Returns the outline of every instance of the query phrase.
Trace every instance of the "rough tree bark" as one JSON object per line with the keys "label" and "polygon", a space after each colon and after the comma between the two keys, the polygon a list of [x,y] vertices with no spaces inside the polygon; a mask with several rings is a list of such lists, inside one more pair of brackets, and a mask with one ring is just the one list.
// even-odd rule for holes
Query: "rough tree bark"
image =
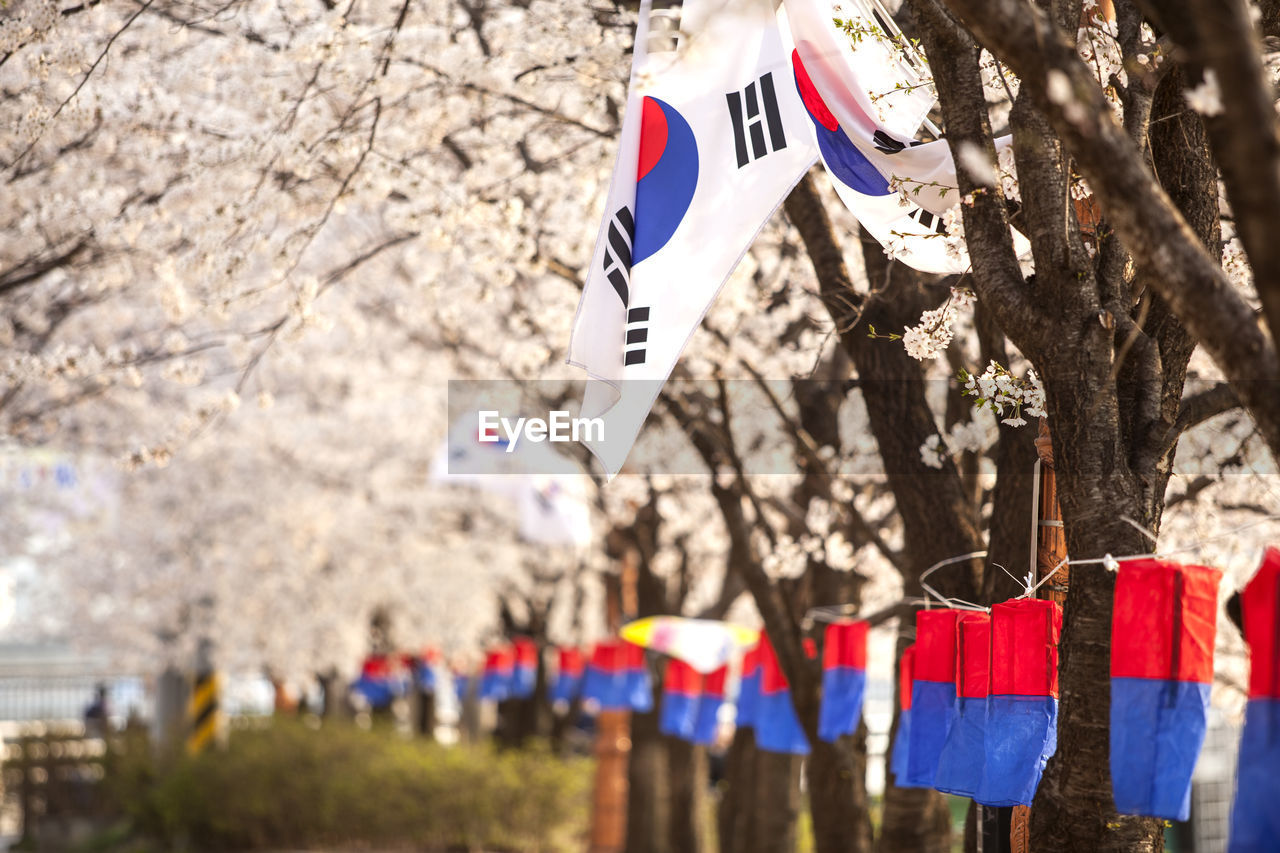
{"label": "rough tree bark", "polygon": [[[1074,33],[1079,9],[1054,6],[1057,25],[1032,4],[990,4],[947,0],[1024,78],[1011,118],[1022,199],[1019,223],[1031,242],[1038,274],[1024,281],[1014,258],[1003,199],[978,188],[961,170],[960,194],[979,191],[963,216],[980,301],[1044,378],[1068,551],[1075,559],[1146,551],[1158,526],[1172,454],[1176,446],[1190,338],[1156,293],[1181,314],[1194,300],[1178,287],[1219,288],[1225,281],[1204,248],[1216,243],[1216,197],[1202,132],[1192,125],[1162,129],[1150,139],[1157,173],[1171,181],[1167,195],[1145,165],[1151,95],[1140,80],[1123,92],[1125,126],[1114,123],[1100,93],[1092,103],[1081,93],[1091,87],[1063,32]],[[1060,659],[1061,701],[1057,753],[1050,762],[1031,813],[1034,850],[1159,850],[1162,844],[1159,821],[1115,815],[1108,776],[1109,642],[1113,577],[1095,566],[1074,566],[1066,607]],[[974,41],[934,0],[911,0],[924,23],[923,40],[933,68],[950,146],[975,145],[995,159]],[[1070,151],[1090,181],[1102,208],[1096,261],[1087,252],[1069,200]],[[1043,92],[1049,68],[1071,69],[1074,94],[1089,115],[1068,122]],[[1121,41],[1137,40],[1138,23],[1130,3],[1117,3]],[[1241,320],[1217,304],[1197,334],[1217,323],[1224,329]],[[1177,288],[1162,282],[1174,257],[1201,267],[1181,270]],[[1169,91],[1156,91],[1154,105],[1171,123],[1176,102]],[[1125,276],[1129,253],[1137,263],[1137,277]],[[1099,162],[1123,149],[1129,161]],[[1242,338],[1261,331],[1250,318]]]}

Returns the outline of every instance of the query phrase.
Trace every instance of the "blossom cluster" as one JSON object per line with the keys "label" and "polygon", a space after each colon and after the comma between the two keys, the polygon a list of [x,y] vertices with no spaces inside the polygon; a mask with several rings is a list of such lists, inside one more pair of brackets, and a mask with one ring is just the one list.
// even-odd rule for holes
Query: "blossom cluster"
{"label": "blossom cluster", "polygon": [[962,370],[960,374],[965,395],[976,398],[981,406],[988,406],[1003,424],[1014,426],[1024,426],[1027,422],[1023,415],[1035,418],[1046,416],[1045,392],[1042,382],[1033,369],[1028,369],[1025,377],[1019,379],[1005,367],[992,360],[982,374],[973,374]]}
{"label": "blossom cluster", "polygon": [[[908,355],[920,361],[935,358],[942,354],[950,344],[955,334],[955,326],[960,310],[971,306],[975,300],[971,291],[953,288],[947,301],[938,308],[923,312],[918,324],[907,328],[902,337],[904,347]],[[950,222],[954,222],[959,217],[952,217]]]}

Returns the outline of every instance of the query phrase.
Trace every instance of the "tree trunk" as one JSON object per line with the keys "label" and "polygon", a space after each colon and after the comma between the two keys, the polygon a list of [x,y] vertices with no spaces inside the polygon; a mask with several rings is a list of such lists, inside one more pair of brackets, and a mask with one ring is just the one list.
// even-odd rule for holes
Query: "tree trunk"
{"label": "tree trunk", "polygon": [[705,853],[707,810],[706,792],[708,780],[706,748],[678,738],[667,737],[665,741],[669,768],[669,814],[670,832],[668,850],[672,853]]}
{"label": "tree trunk", "polygon": [[735,733],[725,759],[725,777],[722,783],[717,818],[719,853],[748,853],[750,839],[754,837],[755,831],[754,793],[755,789],[757,754],[753,731],[748,728],[740,728]]}
{"label": "tree trunk", "polygon": [[751,835],[743,848],[748,853],[788,853],[796,848],[796,822],[800,804],[799,799],[800,759],[796,756],[757,750],[755,758],[754,818]]}
{"label": "tree trunk", "polygon": [[872,846],[872,833],[866,784],[866,728],[860,724],[856,734],[842,739],[841,744],[831,744],[819,740],[813,744],[813,750],[805,766],[813,824],[814,848],[819,853],[870,853]]}
{"label": "tree trunk", "polygon": [[628,797],[626,853],[663,853],[670,837],[670,798],[668,783],[670,778],[666,745],[660,732],[657,710],[647,713],[631,713],[631,747],[628,771]]}

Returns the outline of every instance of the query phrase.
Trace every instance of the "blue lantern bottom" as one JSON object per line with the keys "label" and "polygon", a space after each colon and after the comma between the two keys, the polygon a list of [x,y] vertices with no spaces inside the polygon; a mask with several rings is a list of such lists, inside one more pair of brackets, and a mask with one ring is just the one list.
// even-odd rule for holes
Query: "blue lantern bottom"
{"label": "blue lantern bottom", "polygon": [[694,724],[692,739],[696,744],[709,745],[715,741],[718,723],[718,713],[723,700],[719,697],[714,695],[703,695],[698,702],[697,718]]}
{"label": "blue lantern bottom", "polygon": [[933,682],[916,680],[913,685],[912,698],[912,723],[906,773],[906,785],[914,787],[934,787],[940,754],[947,738],[955,712],[955,687],[953,682]]}
{"label": "blue lantern bottom", "polygon": [[758,671],[754,674],[741,678],[736,710],[735,723],[738,728],[751,728],[755,726],[758,714],[757,710],[759,701],[761,676]]}
{"label": "blue lantern bottom", "polygon": [[987,706],[987,697],[958,697],[957,702],[957,712],[939,758],[934,787],[941,791],[962,796],[973,797],[980,783],[985,759],[985,737]]}
{"label": "blue lantern bottom", "polygon": [[1112,678],[1111,703],[1110,763],[1115,803],[1118,813],[1182,820],[1189,818],[1191,776],[1205,738],[1210,685],[1196,682],[1133,678]]}
{"label": "blue lantern bottom", "polygon": [[865,691],[866,671],[847,667],[835,667],[824,671],[822,700],[820,710],[818,734],[821,739],[828,742],[834,742],[842,736],[852,734],[857,728],[861,713]]}
{"label": "blue lantern bottom", "polygon": [[899,787],[921,787],[912,785],[907,782],[907,774],[910,743],[912,710],[904,709],[900,711],[897,732],[893,744],[890,760],[890,770],[893,775],[894,784]]}
{"label": "blue lantern bottom", "polygon": [[687,740],[692,739],[698,712],[698,697],[674,692],[664,692],[659,723],[659,729],[663,734]]}
{"label": "blue lantern bottom", "polygon": [[988,697],[982,778],[972,799],[984,805],[997,806],[1030,805],[1033,799],[1046,763],[1056,750],[1057,699],[1050,696],[993,695]]}
{"label": "blue lantern bottom", "polygon": [[803,755],[809,754],[810,747],[806,736],[795,712],[788,689],[770,694],[761,693],[758,700],[755,726],[757,747],[766,751]]}
{"label": "blue lantern bottom", "polygon": [[1280,845],[1280,732],[1280,699],[1251,699],[1247,704],[1245,725],[1240,746],[1237,773],[1237,789],[1232,811],[1228,853],[1273,853]]}

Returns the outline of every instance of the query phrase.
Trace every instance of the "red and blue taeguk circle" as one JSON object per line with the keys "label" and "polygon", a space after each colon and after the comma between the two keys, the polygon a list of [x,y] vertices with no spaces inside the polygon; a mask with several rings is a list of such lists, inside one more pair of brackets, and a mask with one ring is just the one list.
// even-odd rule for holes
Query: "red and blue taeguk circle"
{"label": "red and blue taeguk circle", "polygon": [[852,142],[828,107],[814,85],[797,52],[793,50],[792,59],[797,89],[808,114],[815,125],[817,141],[826,165],[838,179],[856,191],[868,195],[881,196],[890,194],[887,179],[861,152]]}
{"label": "red and blue taeguk circle", "polygon": [[690,125],[674,107],[656,98],[644,97],[643,103],[636,191],[635,231],[632,258],[633,266],[662,249],[671,238],[688,210],[696,187],[699,168],[697,145]]}

